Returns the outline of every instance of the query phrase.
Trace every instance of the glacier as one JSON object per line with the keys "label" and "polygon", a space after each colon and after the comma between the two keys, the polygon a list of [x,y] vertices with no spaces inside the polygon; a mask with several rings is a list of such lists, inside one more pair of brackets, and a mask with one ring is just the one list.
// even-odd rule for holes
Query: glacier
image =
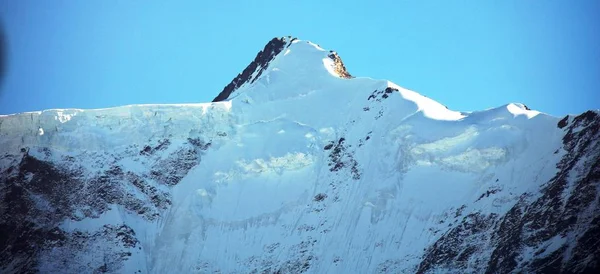
{"label": "glacier", "polygon": [[271,39],[255,60],[210,103],[159,105],[133,105],[102,109],[57,109],[0,116],[0,247],[0,273],[373,273],[581,273],[598,271],[600,254],[600,115],[598,110],[561,118],[534,111],[517,102],[495,108],[471,112],[454,111],[429,98],[388,81],[350,75],[336,52],[326,50],[311,42],[285,37]]}

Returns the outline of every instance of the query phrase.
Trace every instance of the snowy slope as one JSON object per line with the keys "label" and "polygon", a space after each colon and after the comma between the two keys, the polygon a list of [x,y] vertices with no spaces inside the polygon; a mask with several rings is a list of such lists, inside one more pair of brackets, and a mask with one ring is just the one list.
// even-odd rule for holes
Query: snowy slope
{"label": "snowy slope", "polygon": [[600,122],[597,110],[561,119],[528,109],[518,102],[478,112],[455,112],[428,98],[384,80],[350,76],[338,55],[307,41],[285,38],[273,39],[244,72],[237,76],[212,103],[176,105],[136,105],[94,110],[49,110],[0,117],[1,235],[0,270],[9,273],[34,270],[43,272],[188,273],[351,273],[477,272],[506,273],[515,271],[538,272],[583,272],[598,268],[600,227],[598,184],[600,180],[598,129]]}

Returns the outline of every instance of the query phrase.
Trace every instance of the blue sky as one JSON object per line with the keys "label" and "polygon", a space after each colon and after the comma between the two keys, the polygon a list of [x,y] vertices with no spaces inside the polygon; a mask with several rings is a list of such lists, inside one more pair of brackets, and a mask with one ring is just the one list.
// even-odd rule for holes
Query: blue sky
{"label": "blue sky", "polygon": [[225,85],[251,61],[268,40],[276,36],[291,35],[337,51],[353,75],[389,80],[441,102],[452,109],[464,111],[485,109],[511,102],[522,102],[534,109],[558,116],[600,108],[600,0],[479,1],[291,1],[287,0],[269,1],[66,1],[1,0],[0,5],[0,22],[3,27],[6,50],[6,70],[0,86],[0,114],[55,108],[99,108],[130,104],[207,102],[219,93]]}

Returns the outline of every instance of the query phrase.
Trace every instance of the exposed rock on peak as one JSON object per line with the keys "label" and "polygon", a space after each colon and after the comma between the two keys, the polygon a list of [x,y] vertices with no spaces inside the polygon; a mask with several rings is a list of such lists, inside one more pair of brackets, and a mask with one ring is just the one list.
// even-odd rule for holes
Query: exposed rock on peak
{"label": "exposed rock on peak", "polygon": [[259,52],[253,61],[224,88],[213,100],[213,102],[223,101],[229,98],[229,97],[234,90],[246,83],[252,83],[259,78],[263,71],[267,68],[269,63],[293,41],[297,39],[290,36],[284,37],[274,38],[267,43],[262,51]]}
{"label": "exposed rock on peak", "polygon": [[[225,87],[213,100],[213,102],[223,101],[231,98],[231,95],[242,86],[246,84],[251,84],[258,80],[265,72],[271,64],[274,59],[287,48],[290,48],[284,55],[288,54],[290,49],[291,51],[298,52],[289,46],[298,39],[288,36],[286,37],[273,38],[265,45],[264,49],[260,51],[252,62]],[[340,56],[334,51],[329,51],[327,57],[333,62],[329,64],[332,68],[328,70],[333,74],[341,78],[349,79],[353,77],[347,70]],[[319,46],[308,41],[305,41],[319,51],[325,51]],[[301,56],[302,61],[305,56]]]}
{"label": "exposed rock on peak", "polygon": [[347,70],[342,60],[339,56],[336,51],[330,51],[330,54],[327,56],[330,58],[334,61],[334,70],[338,75],[339,77],[348,79],[353,77]]}

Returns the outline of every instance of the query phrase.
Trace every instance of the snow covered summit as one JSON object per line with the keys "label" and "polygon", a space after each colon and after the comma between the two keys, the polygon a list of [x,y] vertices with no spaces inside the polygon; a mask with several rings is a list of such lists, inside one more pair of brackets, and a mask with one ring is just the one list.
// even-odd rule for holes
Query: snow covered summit
{"label": "snow covered summit", "polygon": [[600,227],[600,118],[598,110],[558,119],[514,103],[478,112],[456,112],[431,99],[385,80],[350,76],[339,56],[310,42],[287,38],[274,38],[257,56],[211,103],[175,105],[136,105],[94,110],[48,110],[0,117],[0,247],[0,272],[22,272],[77,273],[98,272],[169,273],[505,273],[581,273],[598,270]]}
{"label": "snow covered summit", "polygon": [[[248,66],[248,67],[228,84],[224,89],[212,102],[221,101],[232,98],[237,90],[245,85],[251,85],[262,76],[267,79],[262,84],[270,84],[271,75],[283,75],[291,73],[293,78],[310,77],[319,77],[326,71],[335,76],[345,78],[353,77],[347,72],[343,63],[335,51],[331,51],[327,52],[319,46],[308,41],[301,41],[295,38],[287,37],[273,38]],[[284,72],[280,72],[283,68]]]}

